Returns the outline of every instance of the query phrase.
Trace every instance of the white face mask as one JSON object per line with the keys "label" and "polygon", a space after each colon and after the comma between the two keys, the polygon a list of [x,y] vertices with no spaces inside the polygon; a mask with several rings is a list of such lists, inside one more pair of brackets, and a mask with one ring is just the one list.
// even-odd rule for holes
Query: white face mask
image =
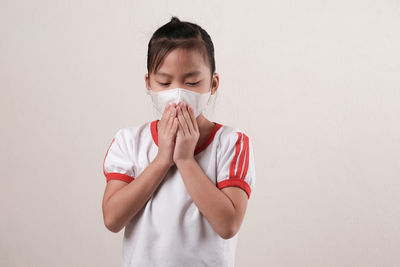
{"label": "white face mask", "polygon": [[160,114],[163,114],[165,108],[167,104],[172,103],[172,102],[177,104],[182,101],[189,105],[193,107],[195,117],[197,118],[206,108],[211,94],[211,89],[206,93],[200,93],[189,90],[182,88],[176,88],[172,89],[164,90],[159,92],[155,92],[151,89],[147,90],[147,94],[151,96],[153,105]]}

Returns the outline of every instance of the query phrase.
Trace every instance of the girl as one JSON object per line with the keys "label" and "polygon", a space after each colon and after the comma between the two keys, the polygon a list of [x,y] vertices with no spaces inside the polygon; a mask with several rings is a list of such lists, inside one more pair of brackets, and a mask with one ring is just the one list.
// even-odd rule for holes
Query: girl
{"label": "girl", "polygon": [[107,181],[102,204],[104,223],[109,230],[116,233],[125,227],[123,243],[123,266],[147,267],[152,266],[172,267],[181,266],[234,266],[237,235],[244,217],[249,197],[255,186],[255,169],[253,155],[253,146],[245,132],[233,127],[210,121],[202,114],[211,95],[214,95],[218,87],[219,77],[215,72],[214,49],[209,35],[199,26],[193,23],[180,21],[177,17],[172,17],[170,22],[159,28],[153,35],[148,45],[147,71],[145,78],[147,92],[151,97],[153,105],[161,114],[161,118],[135,126],[123,128],[117,131],[108,149],[103,162],[103,172]]}

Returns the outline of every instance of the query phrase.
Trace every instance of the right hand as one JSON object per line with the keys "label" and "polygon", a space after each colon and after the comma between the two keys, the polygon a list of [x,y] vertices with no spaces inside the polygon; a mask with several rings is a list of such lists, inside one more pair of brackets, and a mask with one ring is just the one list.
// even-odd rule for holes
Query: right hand
{"label": "right hand", "polygon": [[157,158],[164,163],[171,167],[175,164],[173,160],[173,155],[175,144],[176,135],[179,122],[176,117],[177,113],[176,108],[176,103],[171,104],[166,106],[163,113],[161,118],[158,122],[158,151]]}

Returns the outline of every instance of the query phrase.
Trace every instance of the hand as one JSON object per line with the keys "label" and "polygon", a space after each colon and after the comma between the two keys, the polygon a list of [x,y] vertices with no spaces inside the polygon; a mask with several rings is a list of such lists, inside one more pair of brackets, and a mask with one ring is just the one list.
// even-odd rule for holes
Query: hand
{"label": "hand", "polygon": [[159,122],[158,123],[158,153],[156,157],[161,161],[166,164],[170,167],[174,165],[173,156],[174,149],[177,129],[179,123],[176,117],[176,105],[177,104],[173,103],[166,106]]}
{"label": "hand", "polygon": [[175,148],[173,154],[173,160],[176,164],[179,161],[190,159],[194,159],[194,151],[200,135],[198,125],[194,113],[192,105],[188,107],[183,101],[177,105],[178,119],[179,123],[178,128],[175,144]]}

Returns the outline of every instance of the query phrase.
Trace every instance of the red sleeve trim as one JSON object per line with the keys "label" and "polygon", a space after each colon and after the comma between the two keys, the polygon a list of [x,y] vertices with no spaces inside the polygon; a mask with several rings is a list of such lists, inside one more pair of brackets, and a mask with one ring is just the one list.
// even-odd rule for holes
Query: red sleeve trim
{"label": "red sleeve trim", "polygon": [[217,186],[220,190],[221,189],[225,187],[233,186],[238,187],[244,190],[247,194],[249,200],[251,193],[251,189],[247,182],[243,180],[236,178],[229,178],[218,183]]}
{"label": "red sleeve trim", "polygon": [[109,150],[114,142],[115,140],[115,136],[108,148],[105,156],[103,162],[103,172],[107,182],[110,180],[115,179],[121,180],[125,182],[129,183],[134,180],[134,178],[128,175],[120,173],[114,173],[116,172],[111,173],[107,173],[104,166],[106,158],[108,154]]}
{"label": "red sleeve trim", "polygon": [[125,182],[129,183],[134,180],[134,178],[128,175],[120,173],[105,173],[105,174],[107,181],[107,182],[112,179],[121,180]]}

